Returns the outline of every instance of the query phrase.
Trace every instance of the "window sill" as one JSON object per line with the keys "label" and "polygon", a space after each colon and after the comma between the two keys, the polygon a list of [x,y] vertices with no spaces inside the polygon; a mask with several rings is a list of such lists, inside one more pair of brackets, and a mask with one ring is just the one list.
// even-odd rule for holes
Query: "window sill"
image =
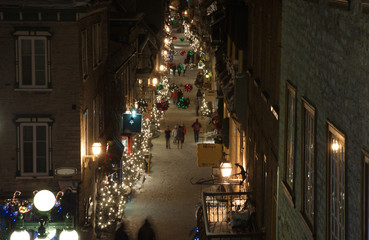
{"label": "window sill", "polygon": [[349,11],[350,10],[349,7],[349,2],[345,0],[328,0],[328,5],[332,7],[334,7],[340,9]]}
{"label": "window sill", "polygon": [[292,193],[287,185],[287,183],[283,181],[282,184],[285,195],[287,197],[288,201],[294,209],[295,208],[296,208],[295,202],[295,198],[293,193]]}
{"label": "window sill", "polygon": [[52,179],[55,177],[53,176],[20,176],[15,178],[17,179],[15,180],[22,180],[37,179]]}
{"label": "window sill", "polygon": [[38,88],[15,88],[14,91],[25,92],[50,92],[53,90],[49,88],[44,89]]}
{"label": "window sill", "polygon": [[299,215],[303,224],[302,224],[304,228],[305,228],[308,233],[308,236],[310,240],[314,240],[315,238],[315,234],[314,234],[312,229],[308,223],[304,213],[300,211],[299,210]]}

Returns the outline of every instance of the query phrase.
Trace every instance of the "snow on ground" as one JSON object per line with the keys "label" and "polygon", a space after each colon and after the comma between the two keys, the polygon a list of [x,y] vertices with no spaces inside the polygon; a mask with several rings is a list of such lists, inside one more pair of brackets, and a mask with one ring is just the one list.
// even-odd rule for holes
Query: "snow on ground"
{"label": "snow on ground", "polygon": [[[189,235],[192,229],[196,227],[195,211],[201,200],[201,192],[206,188],[199,185],[192,185],[189,179],[207,178],[211,176],[211,168],[201,168],[196,166],[197,156],[196,145],[194,141],[193,131],[191,127],[196,118],[194,101],[197,90],[194,83],[198,70],[187,70],[186,76],[170,76],[170,83],[175,83],[181,87],[185,97],[189,97],[191,102],[189,109],[178,109],[170,100],[170,107],[165,113],[164,118],[161,122],[160,138],[153,139],[152,158],[150,172],[146,175],[145,180],[141,189],[133,193],[132,199],[126,206],[123,221],[126,225],[127,232],[132,240],[137,239],[137,232],[147,216],[155,231],[158,240],[186,240],[191,239]],[[187,130],[185,137],[185,141],[182,149],[177,149],[177,146],[171,142],[171,149],[166,149],[163,130],[169,125],[171,129],[182,121],[185,123]],[[175,57],[174,61],[176,64],[183,63],[184,57],[179,54],[180,50],[189,48],[182,44],[178,46],[176,41],[174,44],[178,53]],[[188,83],[193,84],[193,90],[189,93],[184,90],[184,85]],[[198,117],[203,126],[209,122],[207,118]]]}

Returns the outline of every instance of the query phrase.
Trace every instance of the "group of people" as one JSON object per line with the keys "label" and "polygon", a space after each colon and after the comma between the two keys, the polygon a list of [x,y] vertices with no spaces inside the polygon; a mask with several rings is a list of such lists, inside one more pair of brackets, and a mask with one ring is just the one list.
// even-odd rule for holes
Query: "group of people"
{"label": "group of people", "polygon": [[165,129],[166,147],[168,149],[170,149],[170,138],[173,137],[173,143],[176,144],[177,144],[177,148],[182,148],[183,146],[185,135],[187,130],[185,125],[183,121],[181,124],[175,126],[173,130],[172,131],[168,125],[166,129]]}
{"label": "group of people", "polygon": [[[147,218],[146,218],[143,225],[140,228],[138,232],[137,239],[140,240],[155,240],[156,238],[155,233],[150,223]],[[126,232],[124,223],[121,223],[120,227],[117,230],[115,234],[114,240],[128,240],[130,239],[127,233]]]}
{"label": "group of people", "polygon": [[[173,143],[176,144],[178,149],[180,148],[182,149],[185,137],[186,131],[186,127],[183,121],[181,124],[175,126],[173,130],[172,131],[168,125],[164,132],[165,134],[166,144],[166,148],[170,150],[170,138],[173,137]],[[191,125],[194,131],[194,140],[196,144],[199,140],[199,136],[200,130],[202,126],[200,122],[199,123],[198,118],[197,118],[195,122]]]}
{"label": "group of people", "polygon": [[181,77],[182,70],[183,72],[183,76],[185,76],[186,71],[188,67],[188,64],[186,63],[182,64],[178,64],[178,66],[174,63],[172,64],[171,65],[171,69],[173,73],[173,76],[175,76],[177,71],[179,77],[180,75]]}

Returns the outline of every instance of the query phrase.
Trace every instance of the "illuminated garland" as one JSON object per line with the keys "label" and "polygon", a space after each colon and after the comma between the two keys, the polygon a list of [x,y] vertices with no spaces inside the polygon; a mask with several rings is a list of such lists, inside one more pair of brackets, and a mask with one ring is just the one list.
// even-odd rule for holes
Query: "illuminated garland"
{"label": "illuminated garland", "polygon": [[204,97],[202,100],[202,103],[200,109],[200,114],[207,117],[211,117],[211,110],[210,110],[206,101]]}

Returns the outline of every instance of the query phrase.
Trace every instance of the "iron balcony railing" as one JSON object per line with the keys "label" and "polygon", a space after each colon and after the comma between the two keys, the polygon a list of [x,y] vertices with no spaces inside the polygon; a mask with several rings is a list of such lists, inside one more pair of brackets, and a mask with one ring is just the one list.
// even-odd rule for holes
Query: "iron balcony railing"
{"label": "iron balcony railing", "polygon": [[256,218],[255,216],[256,212],[255,205],[250,198],[251,192],[215,193],[209,193],[203,192],[202,199],[202,208],[198,214],[198,220],[199,236],[200,240],[215,239],[219,240],[236,239],[243,240],[250,239],[264,239],[265,233],[259,230],[256,224]]}

